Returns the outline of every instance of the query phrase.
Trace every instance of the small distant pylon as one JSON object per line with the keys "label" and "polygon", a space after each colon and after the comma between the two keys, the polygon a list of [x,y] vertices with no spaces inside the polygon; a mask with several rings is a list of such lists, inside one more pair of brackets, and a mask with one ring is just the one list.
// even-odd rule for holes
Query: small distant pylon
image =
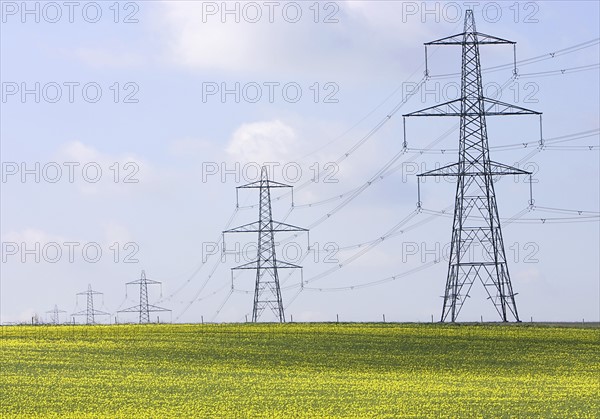
{"label": "small distant pylon", "polygon": [[82,295],[86,296],[87,305],[86,309],[72,314],[72,316],[86,316],[86,324],[90,325],[95,324],[95,315],[110,315],[110,313],[105,312],[94,309],[94,295],[103,295],[103,293],[96,291],[92,290],[91,284],[88,284],[88,288],[87,291],[77,293],[77,296]]}
{"label": "small distant pylon", "polygon": [[59,310],[58,306],[56,305],[55,304],[53,309],[46,312],[47,313],[51,314],[51,324],[52,324],[56,325],[60,323],[60,313],[65,313],[67,312],[63,310]]}
{"label": "small distant pylon", "polygon": [[285,269],[302,268],[301,266],[277,260],[275,247],[274,232],[307,232],[307,229],[276,221],[272,217],[270,188],[291,188],[292,186],[269,180],[267,167],[263,166],[261,170],[261,180],[237,187],[237,189],[260,189],[259,221],[228,230],[222,233],[258,232],[257,260],[232,268],[232,270],[249,269],[256,269],[256,277],[252,321],[257,322],[264,310],[270,308],[280,323],[285,322],[285,317],[278,274],[278,269]]}
{"label": "small distant pylon", "polygon": [[126,283],[126,285],[139,285],[140,290],[139,305],[134,306],[118,311],[119,313],[126,312],[139,312],[139,323],[150,323],[150,312],[157,312],[172,311],[168,309],[149,304],[148,299],[148,284],[161,284],[161,282],[152,280],[146,278],[146,274],[144,270],[142,270],[140,279]]}

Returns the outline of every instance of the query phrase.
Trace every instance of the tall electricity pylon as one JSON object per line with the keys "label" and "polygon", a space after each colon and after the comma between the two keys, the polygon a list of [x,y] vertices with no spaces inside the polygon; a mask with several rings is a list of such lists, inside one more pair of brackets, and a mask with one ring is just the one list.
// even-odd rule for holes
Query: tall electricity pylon
{"label": "tall electricity pylon", "polygon": [[[436,40],[425,44],[426,54],[428,45],[461,45],[462,51],[461,98],[405,115],[403,117],[424,116],[460,116],[459,158],[457,163],[419,174],[418,177],[437,176],[457,177],[457,183],[450,257],[441,320],[455,322],[474,282],[480,280],[503,322],[507,322],[509,313],[518,323],[519,319],[505,252],[494,187],[494,176],[507,175],[532,175],[526,171],[490,160],[485,116],[506,115],[540,115],[540,129],[542,113],[483,97],[479,45],[490,44],[511,44],[515,48],[514,42],[477,32],[472,10],[466,10],[463,33]],[[515,62],[514,75],[517,76],[515,51]],[[426,77],[430,75],[426,66]]]}
{"label": "tall electricity pylon", "polygon": [[140,293],[139,300],[139,305],[130,307],[129,308],[117,311],[120,313],[125,312],[139,312],[139,323],[150,323],[150,312],[155,312],[172,311],[168,309],[149,304],[148,299],[148,284],[161,284],[160,282],[148,279],[146,277],[145,271],[142,270],[140,279],[126,283],[126,285],[135,285],[139,284]]}
{"label": "tall electricity pylon", "polygon": [[86,309],[72,314],[72,316],[86,316],[86,324],[90,325],[95,323],[95,315],[110,315],[110,313],[105,312],[94,309],[94,295],[102,295],[103,293],[92,290],[91,284],[88,284],[88,290],[77,294],[77,296],[82,295],[86,296],[87,305]]}
{"label": "tall electricity pylon", "polygon": [[252,321],[257,322],[264,310],[269,307],[281,323],[285,322],[285,318],[278,273],[278,269],[286,269],[301,268],[301,266],[283,261],[277,260],[274,237],[275,232],[308,232],[306,229],[273,220],[272,213],[270,189],[275,188],[290,188],[292,186],[269,180],[267,167],[263,166],[261,170],[261,179],[257,181],[236,188],[236,195],[240,189],[260,189],[259,216],[259,221],[251,223],[232,229],[223,232],[223,234],[228,233],[253,232],[258,233],[257,260],[232,268],[232,270],[251,269],[256,270],[256,275]]}
{"label": "tall electricity pylon", "polygon": [[60,313],[66,313],[66,311],[57,309],[59,308],[57,306],[56,304],[53,309],[46,312],[52,314],[51,319],[51,323],[55,325],[56,325],[60,323]]}

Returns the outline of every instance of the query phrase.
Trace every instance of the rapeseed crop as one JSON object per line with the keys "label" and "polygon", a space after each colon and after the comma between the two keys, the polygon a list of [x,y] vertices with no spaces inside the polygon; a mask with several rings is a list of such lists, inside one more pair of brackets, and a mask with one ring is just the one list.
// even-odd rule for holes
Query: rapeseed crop
{"label": "rapeseed crop", "polygon": [[31,326],[1,327],[1,348],[0,409],[2,417],[109,418],[318,418],[499,417],[600,418],[600,329],[594,328],[550,327],[522,325],[330,324],[212,324],[205,325]]}

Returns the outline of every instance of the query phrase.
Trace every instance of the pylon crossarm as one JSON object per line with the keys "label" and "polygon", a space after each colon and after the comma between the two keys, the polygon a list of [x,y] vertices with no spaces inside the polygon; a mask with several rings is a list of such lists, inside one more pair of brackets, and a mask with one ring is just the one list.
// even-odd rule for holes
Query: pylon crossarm
{"label": "pylon crossarm", "polygon": [[437,177],[466,176],[478,176],[491,175],[495,176],[502,175],[531,175],[532,172],[527,171],[503,164],[491,161],[489,163],[490,167],[490,171],[466,171],[460,172],[458,163],[451,164],[446,166],[419,174],[416,176],[418,177],[439,176]]}
{"label": "pylon crossarm", "polygon": [[140,306],[138,305],[136,306],[135,306],[120,310],[118,310],[118,313],[129,312],[139,312],[140,310]]}
{"label": "pylon crossarm", "polygon": [[[141,308],[140,304],[135,306],[124,309],[118,311],[118,313],[124,313],[133,312],[138,313]],[[148,311],[150,312],[163,311],[172,311],[172,310],[160,307],[154,305],[148,304]]]}
{"label": "pylon crossarm", "polygon": [[[277,260],[277,264],[276,269],[289,269],[302,268],[301,266],[286,262],[285,261]],[[238,266],[230,269],[235,270],[249,269],[248,270],[254,269],[254,270],[258,269],[258,261],[253,261]],[[266,266],[265,261],[261,261],[261,265],[260,268],[264,270],[269,269],[274,269],[274,266]]]}
{"label": "pylon crossarm", "polygon": [[252,261],[238,266],[236,267],[231,268],[232,272],[233,270],[252,269],[257,269],[258,265],[258,261]]}
{"label": "pylon crossarm", "polygon": [[144,279],[143,281],[140,279],[137,280],[128,282],[127,281],[126,285],[138,285],[144,282],[147,284],[160,284],[161,282],[153,280],[148,279]]}
{"label": "pylon crossarm", "polygon": [[[459,45],[482,44],[516,44],[516,42],[493,36],[478,32],[464,32],[462,33],[446,37],[429,42],[425,43],[424,46],[435,45]],[[464,41],[465,36],[476,36],[478,41]]]}
{"label": "pylon crossarm", "polygon": [[290,188],[293,186],[270,180],[267,180],[265,181],[258,181],[252,182],[248,184],[236,187],[238,189],[254,189],[252,188],[260,189],[262,183],[262,187],[275,188]]}
{"label": "pylon crossarm", "polygon": [[490,35],[479,32],[476,32],[473,34],[477,36],[477,43],[480,44],[516,44],[516,42]]}
{"label": "pylon crossarm", "polygon": [[252,232],[256,232],[259,231],[260,225],[259,221],[250,223],[224,231],[223,230],[223,234],[228,233]]}
{"label": "pylon crossarm", "polygon": [[[443,116],[479,116],[482,114],[478,111],[466,112],[461,111],[461,104],[463,98],[450,101],[436,105],[403,115],[403,117]],[[482,98],[484,111],[482,115],[489,116],[512,115],[540,115],[543,113],[500,101],[484,97]]]}
{"label": "pylon crossarm", "polygon": [[461,98],[426,108],[410,113],[402,115],[403,117],[424,116],[461,116]]}
{"label": "pylon crossarm", "polygon": [[140,305],[136,305],[138,306],[135,306],[120,310],[118,310],[118,313],[131,312],[139,312],[140,310]]}
{"label": "pylon crossarm", "polygon": [[454,163],[437,169],[434,169],[417,175],[417,177],[440,176],[458,176],[458,163]]}
{"label": "pylon crossarm", "polygon": [[[262,231],[260,222],[253,222],[228,230],[227,230],[222,233],[234,233],[253,232],[257,232]],[[308,231],[308,229],[303,228],[299,227],[289,224],[281,222],[276,221],[272,221],[273,225],[272,232],[281,232],[304,231]]]}
{"label": "pylon crossarm", "polygon": [[486,116],[505,115],[542,115],[542,113],[537,111],[532,110],[511,104],[503,102],[497,100],[483,97],[483,101]]}
{"label": "pylon crossarm", "polygon": [[273,231],[275,232],[279,231],[284,232],[289,231],[287,232],[294,231],[310,231],[307,229],[303,228],[289,224],[281,222],[275,221],[273,221]]}
{"label": "pylon crossarm", "polygon": [[93,310],[93,314],[96,315],[110,315],[110,313],[102,311],[97,310]]}
{"label": "pylon crossarm", "polygon": [[494,175],[530,175],[534,173],[532,172],[523,170],[515,167],[500,163],[492,161],[490,161],[490,172]]}
{"label": "pylon crossarm", "polygon": [[462,45],[463,37],[464,37],[464,33],[460,33],[460,34],[453,35],[442,38],[432,41],[423,44],[426,46],[433,45]]}

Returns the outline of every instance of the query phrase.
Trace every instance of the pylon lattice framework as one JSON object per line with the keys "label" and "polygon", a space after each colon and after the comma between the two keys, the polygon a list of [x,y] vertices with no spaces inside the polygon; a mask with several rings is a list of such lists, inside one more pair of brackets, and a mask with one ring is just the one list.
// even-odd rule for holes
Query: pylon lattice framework
{"label": "pylon lattice framework", "polygon": [[150,312],[161,312],[172,311],[168,309],[149,304],[148,297],[148,284],[162,284],[158,281],[147,279],[145,271],[142,269],[140,279],[126,283],[126,285],[139,285],[140,292],[139,301],[139,305],[134,306],[118,311],[118,313],[136,312],[139,313],[139,323],[150,323]]}
{"label": "pylon lattice framework", "polygon": [[100,315],[110,315],[110,313],[105,312],[94,309],[94,295],[102,295],[103,293],[92,290],[91,284],[88,284],[88,288],[87,291],[77,293],[77,296],[81,295],[85,295],[87,304],[86,309],[72,314],[72,316],[86,316],[86,324],[95,324],[95,316]]}
{"label": "pylon lattice framework", "polygon": [[46,312],[47,313],[51,314],[51,323],[56,325],[60,323],[60,313],[65,313],[67,312],[63,310],[59,310],[58,306],[56,305],[55,304],[53,309]]}
{"label": "pylon lattice framework", "polygon": [[[425,44],[426,51],[428,45],[462,45],[461,95],[458,99],[404,115],[404,118],[418,116],[460,116],[459,158],[457,163],[419,174],[417,178],[429,176],[449,176],[457,178],[457,183],[450,257],[441,320],[455,322],[474,282],[480,280],[502,320],[506,322],[510,312],[516,321],[520,321],[509,273],[498,212],[493,177],[501,175],[532,175],[526,171],[490,160],[485,116],[521,115],[539,115],[541,132],[541,113],[484,97],[482,83],[479,48],[483,44],[511,44],[515,48],[514,42],[477,32],[472,10],[466,10],[463,33],[436,40]],[[478,253],[473,251],[478,245],[484,250]],[[515,76],[517,75],[515,51]],[[427,67],[425,74],[429,76]]]}
{"label": "pylon lattice framework", "polygon": [[[269,307],[280,322],[285,322],[285,318],[278,273],[278,269],[286,269],[301,268],[301,266],[283,261],[277,260],[274,237],[275,232],[309,232],[306,229],[281,222],[274,221],[272,217],[271,196],[269,191],[273,188],[290,188],[292,186],[269,180],[267,166],[262,166],[261,171],[261,179],[257,181],[236,188],[236,194],[241,189],[259,189],[260,193],[259,210],[259,220],[239,227],[224,231],[222,235],[229,233],[251,232],[258,233],[257,260],[232,268],[232,272],[236,270],[252,269],[256,270],[256,274],[252,321],[257,322],[265,309]],[[223,249],[225,252],[225,243],[223,239]]]}

